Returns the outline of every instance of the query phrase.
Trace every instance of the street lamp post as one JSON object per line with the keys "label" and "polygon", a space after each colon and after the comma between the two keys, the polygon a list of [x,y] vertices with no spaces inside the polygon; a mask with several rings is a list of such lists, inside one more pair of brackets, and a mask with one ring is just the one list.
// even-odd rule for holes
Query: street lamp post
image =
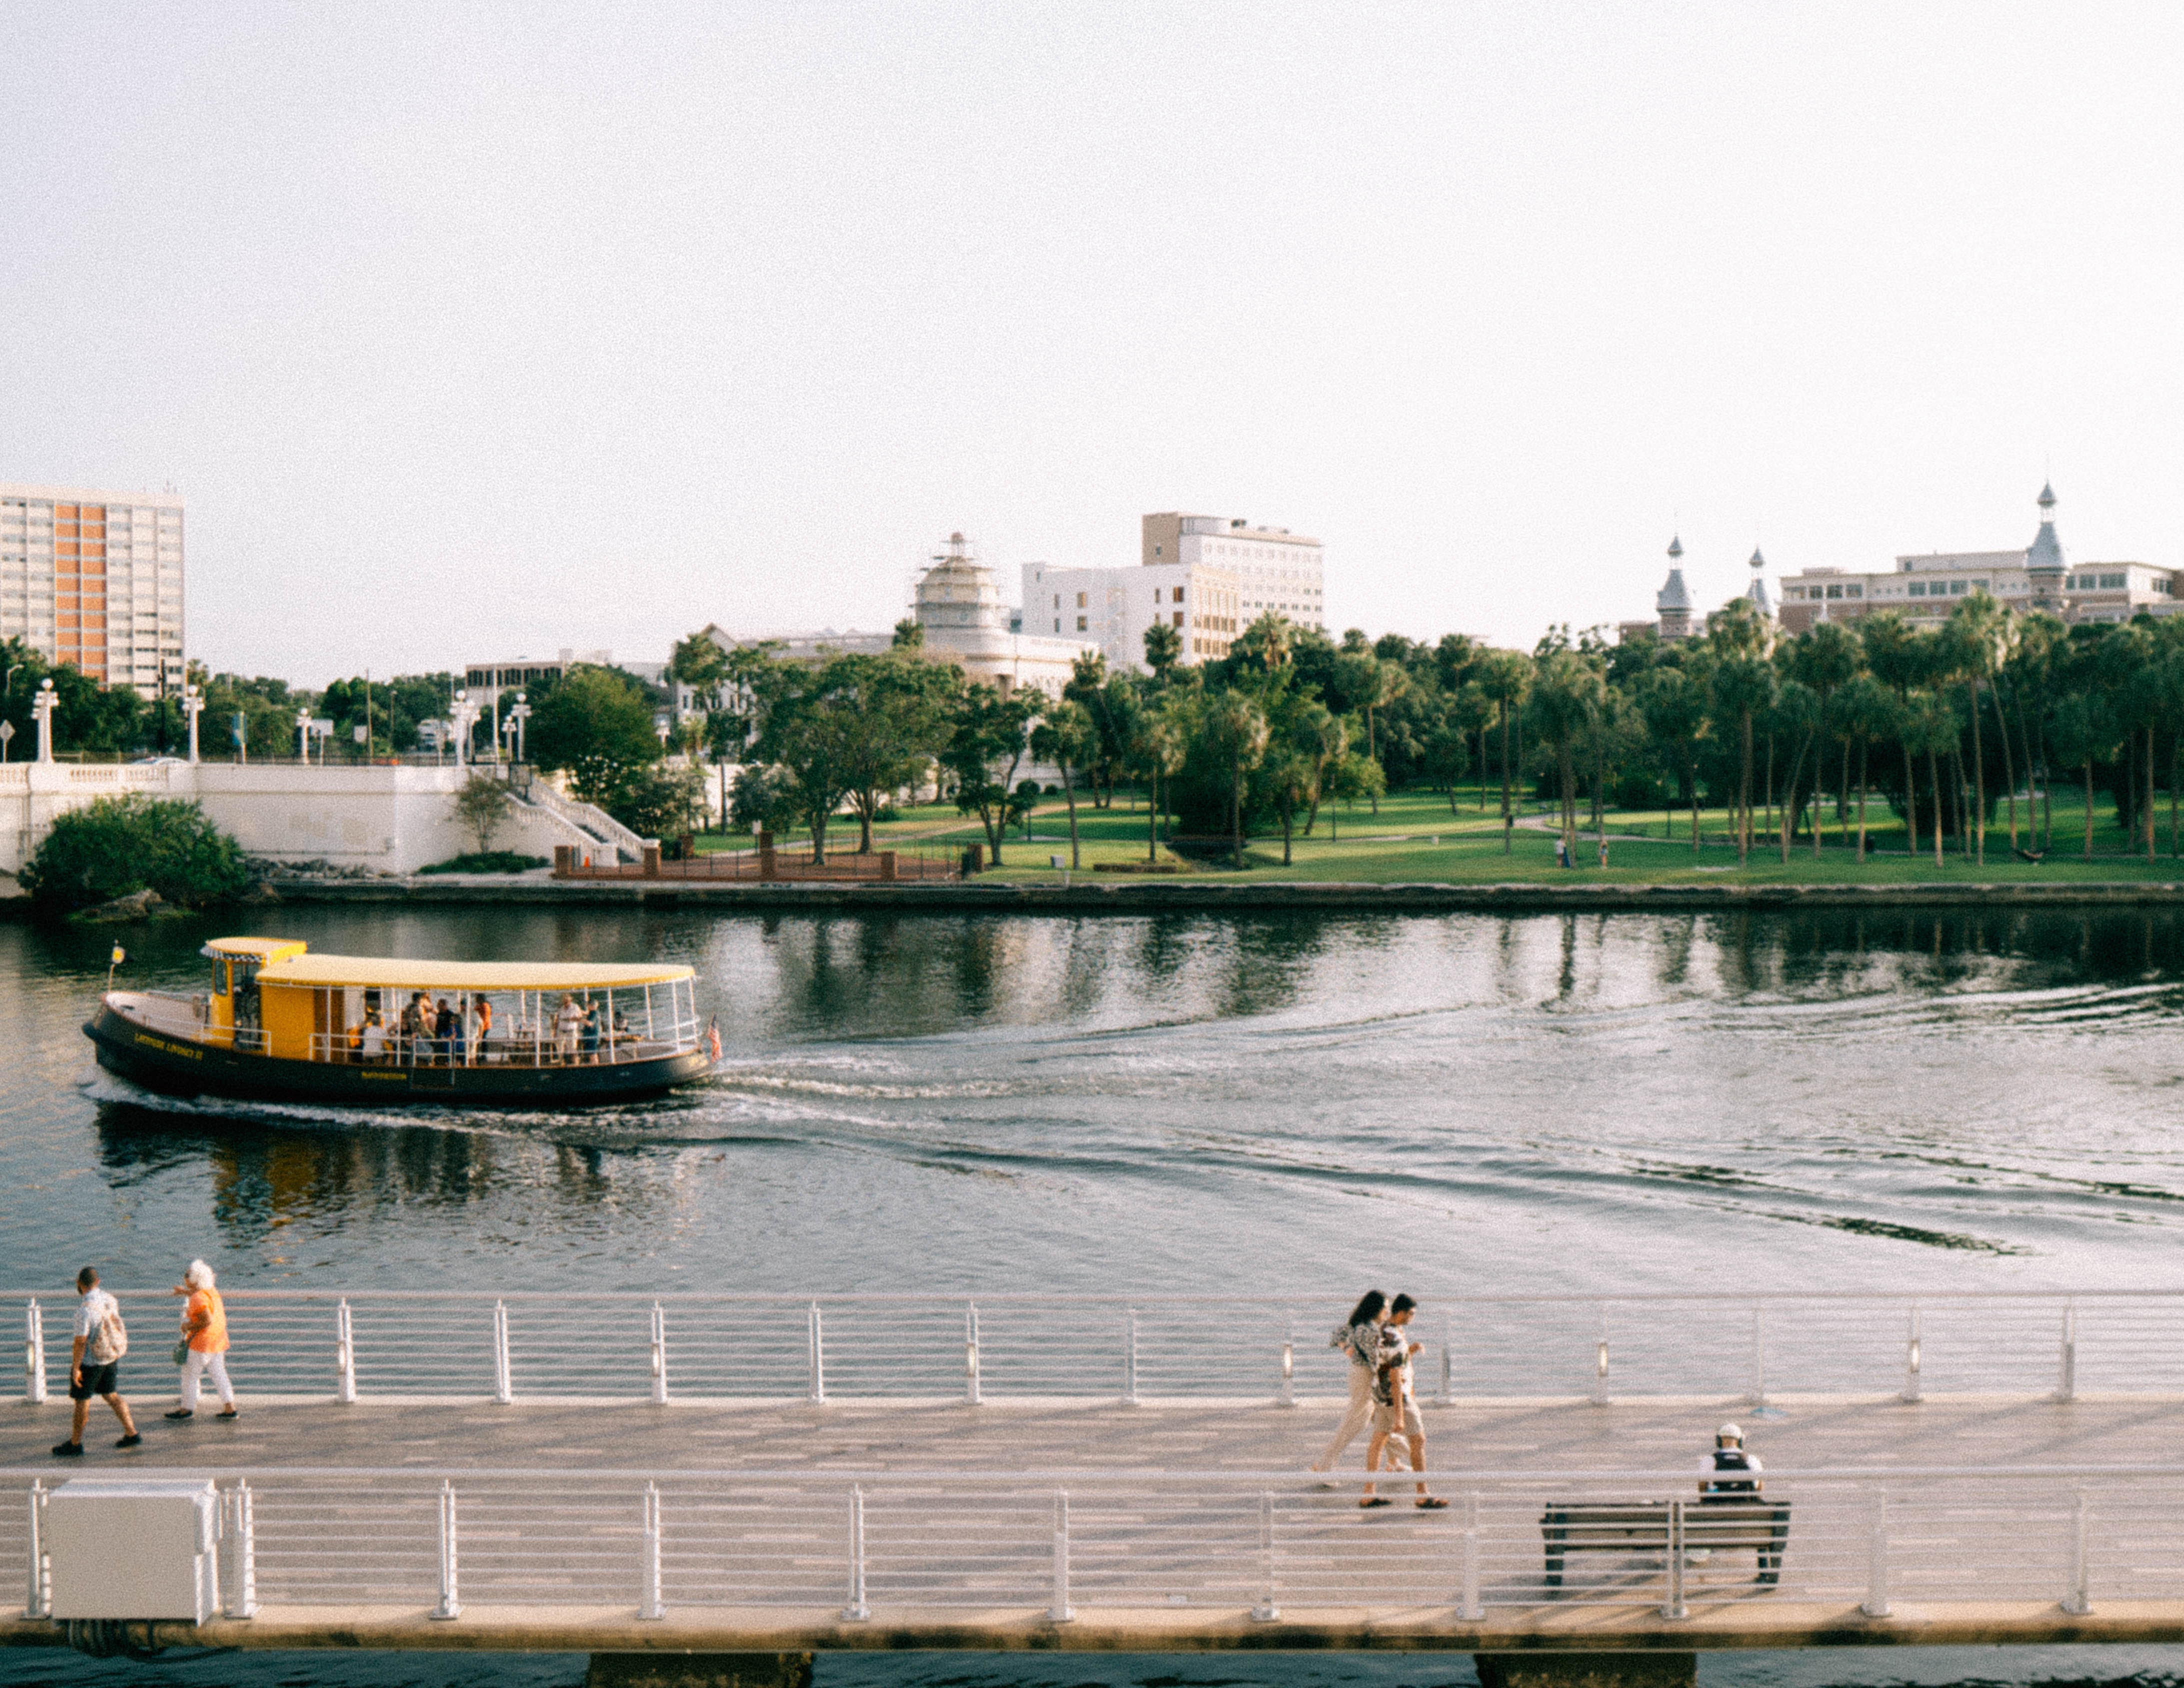
{"label": "street lamp post", "polygon": [[37,761],[50,764],[53,760],[52,718],[57,699],[51,679],[43,680],[34,699],[32,709],[38,732]]}
{"label": "street lamp post", "polygon": [[187,724],[188,749],[188,760],[192,766],[198,763],[198,718],[206,705],[199,687],[192,683],[185,685],[182,705]]}
{"label": "street lamp post", "polygon": [[471,760],[471,734],[481,712],[481,702],[472,698],[467,688],[454,693],[452,714],[456,734],[457,763],[460,766]]}
{"label": "street lamp post", "polygon": [[515,760],[519,765],[525,761],[525,724],[532,713],[526,700],[526,694],[520,691],[516,695],[515,705],[510,710],[509,718],[514,733],[515,752]]}
{"label": "street lamp post", "polygon": [[298,732],[298,751],[299,761],[309,764],[309,733],[312,716],[309,706],[299,709],[296,718]]}

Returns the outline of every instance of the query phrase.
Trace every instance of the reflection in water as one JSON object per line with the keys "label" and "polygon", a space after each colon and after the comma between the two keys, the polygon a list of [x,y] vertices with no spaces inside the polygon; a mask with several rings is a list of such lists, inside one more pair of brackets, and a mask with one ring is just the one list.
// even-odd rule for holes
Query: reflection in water
{"label": "reflection in water", "polygon": [[[328,950],[689,961],[722,1023],[727,1058],[710,1084],[650,1104],[545,1117],[170,1105],[86,1072],[77,1024],[103,972],[106,934],[0,930],[0,1033],[25,1056],[0,1076],[0,1168],[26,1196],[0,1212],[0,1251],[31,1278],[99,1235],[139,1274],[217,1245],[234,1274],[408,1284],[466,1279],[655,1286],[681,1272],[722,1287],[1261,1286],[1373,1275],[1507,1289],[1733,1282],[2090,1282],[2145,1276],[2147,1248],[2184,1213],[2175,1120],[2184,928],[2169,911],[1963,909],[1518,916],[760,917],[526,911],[283,911],[270,928]],[[149,926],[131,941],[131,983],[191,989],[206,927]]]}

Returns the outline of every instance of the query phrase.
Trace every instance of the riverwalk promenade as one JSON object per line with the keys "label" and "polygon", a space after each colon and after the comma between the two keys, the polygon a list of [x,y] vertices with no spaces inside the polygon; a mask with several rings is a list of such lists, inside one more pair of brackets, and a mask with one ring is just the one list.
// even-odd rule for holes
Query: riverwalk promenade
{"label": "riverwalk promenade", "polygon": [[[220,1515],[217,1616],[134,1630],[153,1644],[591,1652],[599,1681],[795,1681],[824,1649],[1446,1649],[1491,1655],[1502,1680],[1674,1680],[1702,1648],[2184,1640],[2184,1383],[2173,1293],[1451,1299],[1421,1334],[1431,1483],[1446,1510],[1414,1509],[1407,1473],[1387,1481],[1388,1508],[1361,1510],[1362,1438],[1329,1482],[1307,1469],[1341,1412],[1340,1359],[1295,1340],[1301,1314],[1277,1298],[1137,1307],[1104,1297],[463,1295],[258,1291],[231,1299],[242,1417],[165,1421],[167,1368],[154,1343],[125,1370],[146,1441],[122,1453],[100,1407],[82,1461],[53,1459],[68,1411],[33,1314],[25,1399],[0,1407],[1,1564],[25,1600],[0,1640],[31,1646],[66,1640],[40,1525],[69,1480],[129,1476],[214,1485]],[[1765,1495],[1729,1513],[1698,1502],[1698,1461],[1722,1419],[1739,1420],[1767,1466]],[[151,1295],[123,1295],[143,1330]]]}

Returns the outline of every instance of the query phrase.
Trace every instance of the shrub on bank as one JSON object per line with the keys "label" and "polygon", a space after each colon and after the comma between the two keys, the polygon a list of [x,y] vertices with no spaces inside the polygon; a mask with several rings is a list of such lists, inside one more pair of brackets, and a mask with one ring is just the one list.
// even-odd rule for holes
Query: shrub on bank
{"label": "shrub on bank", "polygon": [[252,878],[240,847],[208,820],[198,803],[133,794],[101,799],[60,816],[17,877],[42,913],[66,914],[149,889],[170,904],[198,908],[240,896]]}
{"label": "shrub on bank", "polygon": [[471,873],[510,873],[524,872],[550,866],[547,858],[505,850],[465,853],[418,870],[422,874]]}

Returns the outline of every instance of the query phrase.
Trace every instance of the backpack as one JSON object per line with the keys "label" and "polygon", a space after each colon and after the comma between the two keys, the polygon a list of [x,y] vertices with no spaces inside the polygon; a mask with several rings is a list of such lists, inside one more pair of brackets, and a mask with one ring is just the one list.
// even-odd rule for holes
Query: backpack
{"label": "backpack", "polygon": [[[1712,1451],[1716,1473],[1749,1472],[1751,1468],[1748,1457],[1741,1449],[1718,1447]],[[1718,1479],[1708,1485],[1708,1492],[1715,1494],[1749,1494],[1758,1492],[1758,1485],[1752,1480],[1736,1481]]]}
{"label": "backpack", "polygon": [[86,1358],[99,1366],[113,1363],[125,1356],[128,1346],[128,1335],[120,1309],[117,1304],[101,1321],[86,1344]]}

